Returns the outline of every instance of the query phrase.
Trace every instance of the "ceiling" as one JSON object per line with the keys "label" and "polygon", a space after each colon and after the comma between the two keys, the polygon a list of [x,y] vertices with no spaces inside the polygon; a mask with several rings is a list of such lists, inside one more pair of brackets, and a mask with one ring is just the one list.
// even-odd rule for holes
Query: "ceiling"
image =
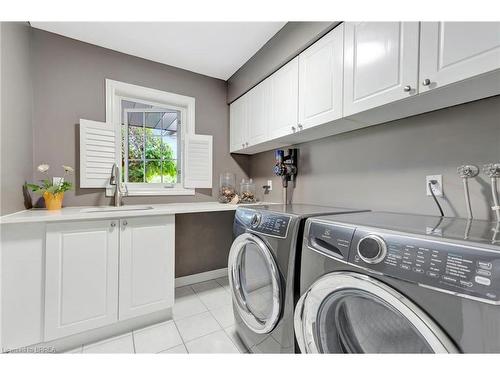
{"label": "ceiling", "polygon": [[286,22],[29,22],[34,27],[85,42],[161,63],[177,67],[220,79],[227,80],[275,34],[283,27]]}

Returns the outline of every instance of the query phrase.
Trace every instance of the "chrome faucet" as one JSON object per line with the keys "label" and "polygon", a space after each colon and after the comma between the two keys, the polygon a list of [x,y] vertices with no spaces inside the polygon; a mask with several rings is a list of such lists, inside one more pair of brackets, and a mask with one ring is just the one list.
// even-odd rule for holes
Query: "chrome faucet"
{"label": "chrome faucet", "polygon": [[122,191],[121,178],[120,170],[117,165],[118,164],[114,163],[112,168],[110,180],[110,185],[115,186],[114,197],[114,206],[117,207],[121,206],[123,204],[122,199],[123,201],[123,196],[128,195]]}

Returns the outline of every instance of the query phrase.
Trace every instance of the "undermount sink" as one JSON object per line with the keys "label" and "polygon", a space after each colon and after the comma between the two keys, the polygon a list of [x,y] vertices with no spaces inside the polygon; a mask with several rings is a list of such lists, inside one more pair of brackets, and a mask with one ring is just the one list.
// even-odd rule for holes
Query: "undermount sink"
{"label": "undermount sink", "polygon": [[107,212],[112,212],[131,211],[150,210],[154,208],[151,206],[141,206],[135,205],[133,206],[118,206],[120,207],[109,206],[90,208],[82,209],[81,212],[84,213]]}

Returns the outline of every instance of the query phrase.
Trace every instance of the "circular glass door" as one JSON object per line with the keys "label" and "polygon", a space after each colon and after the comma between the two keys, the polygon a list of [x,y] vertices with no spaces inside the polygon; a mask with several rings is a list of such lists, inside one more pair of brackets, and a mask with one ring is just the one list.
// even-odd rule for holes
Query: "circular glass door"
{"label": "circular glass door", "polygon": [[368,276],[350,272],[335,272],[322,277],[300,298],[295,311],[295,332],[302,353],[440,353],[457,352],[456,348],[440,328],[418,307],[398,292],[377,280]]}
{"label": "circular glass door", "polygon": [[236,238],[230,250],[228,265],[229,279],[231,289],[239,314],[248,327],[257,333],[267,333],[271,331],[278,321],[281,307],[281,285],[277,266],[271,252],[263,241],[253,234],[245,233]]}

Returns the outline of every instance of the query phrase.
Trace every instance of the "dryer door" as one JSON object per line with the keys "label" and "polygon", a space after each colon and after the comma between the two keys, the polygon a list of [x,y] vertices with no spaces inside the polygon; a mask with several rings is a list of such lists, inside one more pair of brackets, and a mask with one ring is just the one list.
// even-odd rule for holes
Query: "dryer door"
{"label": "dryer door", "polygon": [[324,276],[314,283],[304,295],[300,298],[295,311],[295,333],[302,353],[443,353],[458,352],[450,340],[428,315],[396,290],[369,276],[351,272],[335,272]]}
{"label": "dryer door", "polygon": [[272,253],[264,242],[253,234],[246,233],[237,237],[233,243],[230,251],[228,264],[229,280],[234,302],[239,314],[247,326],[256,333],[268,333],[274,328],[279,319],[281,307],[281,284],[278,269]]}

